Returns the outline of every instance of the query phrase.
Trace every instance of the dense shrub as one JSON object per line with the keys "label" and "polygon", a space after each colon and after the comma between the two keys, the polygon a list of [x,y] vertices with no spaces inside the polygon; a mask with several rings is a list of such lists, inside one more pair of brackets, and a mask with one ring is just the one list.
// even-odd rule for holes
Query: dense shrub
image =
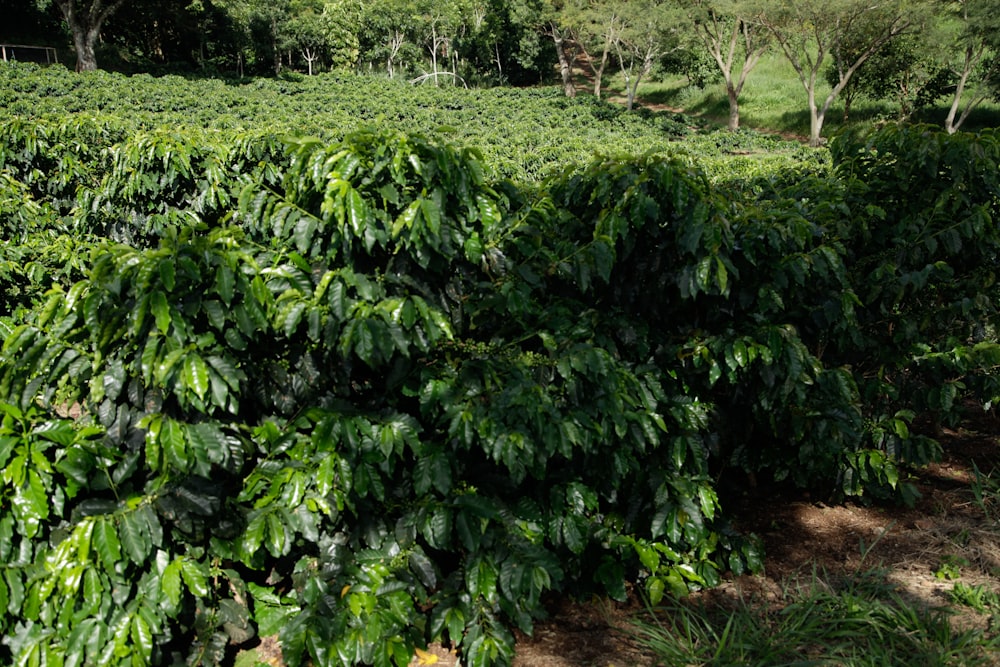
{"label": "dense shrub", "polygon": [[[497,179],[478,152],[394,131],[361,131],[337,141],[218,131],[141,131],[113,141],[74,142],[75,124],[35,128],[26,120],[8,135],[0,181],[0,226],[7,244],[0,276],[24,322],[7,335],[0,358],[0,651],[7,662],[82,664],[219,664],[256,637],[278,635],[289,664],[407,664],[415,648],[437,639],[459,645],[465,665],[505,664],[513,657],[513,626],[529,632],[547,591],[624,597],[631,583],[653,601],[719,582],[720,574],[761,568],[754,541],[731,530],[720,499],[729,468],[790,483],[824,496],[905,494],[900,465],[933,459],[938,445],[909,429],[916,412],[931,409],[947,420],[961,398],[994,399],[995,280],[998,145],[995,134],[943,136],[920,128],[841,138],[833,147],[833,172],[810,164],[797,178],[758,179],[746,187],[720,188],[685,158],[605,156],[528,185]],[[68,181],[33,166],[74,154],[93,156]],[[39,275],[16,274],[17,252],[45,259]],[[72,237],[81,246],[61,268],[55,246]]]}

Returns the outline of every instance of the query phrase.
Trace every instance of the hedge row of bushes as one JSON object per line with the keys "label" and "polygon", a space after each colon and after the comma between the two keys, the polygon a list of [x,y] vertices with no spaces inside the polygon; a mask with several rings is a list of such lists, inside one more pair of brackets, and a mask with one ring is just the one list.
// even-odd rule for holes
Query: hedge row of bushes
{"label": "hedge row of bushes", "polygon": [[0,359],[0,652],[17,664],[217,664],[259,636],[278,635],[288,663],[406,665],[416,648],[436,639],[459,645],[464,665],[503,665],[513,658],[513,626],[529,632],[547,591],[624,598],[630,581],[654,602],[762,565],[755,540],[734,530],[724,513],[736,470],[832,496],[912,497],[905,470],[940,454],[934,439],[910,429],[916,413],[952,421],[963,399],[987,405],[997,396],[996,269],[1000,199],[1000,140],[995,133],[949,136],[918,127],[841,137],[832,146],[834,172],[770,177],[722,191],[686,162],[659,157],[601,158],[531,186],[492,179],[478,154],[398,132],[358,132],[337,143],[256,135],[224,141],[210,132],[151,133],[114,142],[102,170],[87,169],[89,146],[108,141],[99,125],[36,128],[25,120],[0,143],[0,226],[7,244],[0,265],[7,336]]}

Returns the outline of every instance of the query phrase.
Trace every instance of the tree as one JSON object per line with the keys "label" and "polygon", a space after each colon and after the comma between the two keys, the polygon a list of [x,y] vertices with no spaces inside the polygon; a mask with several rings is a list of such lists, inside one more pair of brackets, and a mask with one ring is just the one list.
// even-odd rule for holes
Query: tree
{"label": "tree", "polygon": [[660,0],[645,0],[638,2],[630,2],[621,4],[622,28],[615,44],[626,85],[626,109],[632,110],[640,80],[651,72],[655,63],[670,52],[680,48],[679,26],[684,24],[678,7],[673,2]]}
{"label": "tree", "polygon": [[22,0],[0,0],[0,13],[4,18],[3,25],[0,29],[0,42],[8,44],[12,43],[45,46],[54,45],[55,36],[61,33],[60,21],[57,14],[48,3],[35,3]]}
{"label": "tree", "polygon": [[545,48],[545,36],[540,29],[542,5],[541,0],[477,0],[471,4],[470,29],[462,40],[462,53],[478,74],[489,77],[499,82],[520,84],[538,82],[541,75],[547,74],[547,68],[552,64],[553,51]]}
{"label": "tree", "polygon": [[945,121],[945,128],[948,133],[955,133],[969,116],[972,110],[1000,88],[1000,3],[996,0],[958,0],[948,5],[953,9],[953,16],[959,25],[956,45],[961,55],[953,62],[951,67],[957,79],[948,114]]}
{"label": "tree", "polygon": [[749,16],[743,14],[745,10],[742,3],[725,0],[690,0],[685,3],[690,18],[694,24],[696,41],[709,53],[723,75],[729,106],[728,130],[736,131],[739,127],[739,99],[746,80],[770,44],[769,33]]}
{"label": "tree", "polygon": [[[946,93],[953,84],[953,77],[944,62],[939,31],[935,25],[928,25],[919,35],[912,33],[903,35],[884,44],[861,66],[841,92],[844,108],[844,122],[848,120],[853,103],[859,97],[896,102],[899,121],[908,121],[915,111],[925,108]],[[866,40],[849,37],[840,53],[844,61],[852,61],[864,47]],[[831,61],[826,70],[826,80],[831,87],[838,83],[843,66]]]}
{"label": "tree", "polygon": [[577,56],[577,45],[572,36],[572,31],[561,26],[553,19],[548,26],[545,33],[553,39],[559,65],[560,77],[564,93],[568,97],[576,97],[576,91],[572,72]]}
{"label": "tree", "polygon": [[558,62],[561,83],[564,93],[568,97],[576,97],[576,88],[573,78],[573,69],[580,52],[579,41],[572,26],[567,22],[566,5],[563,0],[546,0],[541,15],[540,30],[553,40]]}
{"label": "tree", "polygon": [[252,69],[262,73],[269,69],[276,75],[280,72],[282,65],[282,40],[281,27],[291,16],[291,0],[216,0],[231,18],[235,34],[234,45],[237,51],[238,71],[242,75],[242,64],[245,60]]}
{"label": "tree", "polygon": [[[418,14],[410,20],[415,23],[415,31],[419,36],[419,40],[426,48],[430,57],[431,71],[425,78],[432,78],[437,86],[441,74],[447,74],[457,80],[457,52],[454,47],[455,38],[464,28],[463,6],[456,0],[420,0],[417,8]],[[439,58],[442,58],[452,66],[450,71],[442,72],[439,67]]]}
{"label": "tree", "polygon": [[[71,34],[74,48],[77,58],[76,68],[77,72],[97,70],[95,47],[105,20],[124,4],[124,0],[54,0],[64,17]],[[48,6],[48,0],[41,0],[39,7]]]}
{"label": "tree", "polygon": [[[852,0],[769,0],[763,4],[759,21],[772,34],[795,71],[807,94],[810,119],[810,146],[819,146],[821,133],[826,114],[834,100],[848,84],[859,67],[886,43],[909,30],[917,23],[909,3],[899,0],[876,1]],[[825,62],[830,55],[837,67],[837,81],[820,105],[817,101],[817,90]],[[859,45],[857,56],[850,60],[844,56],[845,37],[852,34],[862,34],[859,25],[866,25],[867,43]]]}
{"label": "tree", "polygon": [[308,75],[313,75],[314,63],[326,62],[331,66],[350,66],[355,63],[358,53],[358,39],[349,26],[350,17],[346,16],[347,8],[341,3],[326,3],[315,1],[293,4],[291,16],[279,25],[280,45],[283,51],[298,51],[307,64]]}
{"label": "tree", "polygon": [[588,63],[594,76],[594,94],[597,99],[601,97],[603,74],[620,37],[623,26],[621,11],[621,3],[605,2],[598,0],[577,0],[567,4],[563,13],[563,19],[577,37],[580,48],[586,54]]}
{"label": "tree", "polygon": [[412,17],[418,11],[411,0],[399,0],[375,2],[364,2],[356,0],[360,16],[357,29],[362,60],[367,61],[372,68],[376,61],[383,63],[390,79],[395,76],[401,60],[410,60],[406,56],[416,56],[417,47],[412,43],[411,33],[413,24]]}
{"label": "tree", "polygon": [[109,62],[106,66],[115,68],[124,67],[130,71],[147,71],[169,63],[171,67],[194,67],[202,61],[206,37],[214,31],[216,21],[222,16],[210,3],[187,0],[132,0],[122,5],[105,23],[99,39],[103,48],[113,47],[112,54],[118,55],[117,62]]}

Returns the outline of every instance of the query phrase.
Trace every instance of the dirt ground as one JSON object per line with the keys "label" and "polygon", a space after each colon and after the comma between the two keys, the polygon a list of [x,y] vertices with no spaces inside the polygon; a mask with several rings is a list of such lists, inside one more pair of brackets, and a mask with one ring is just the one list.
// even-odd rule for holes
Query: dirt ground
{"label": "dirt ground", "polygon": [[[783,588],[818,571],[833,579],[876,570],[897,588],[900,595],[922,605],[944,606],[954,582],[937,576],[949,562],[959,568],[962,581],[968,585],[985,584],[1000,592],[1000,526],[987,519],[969,487],[975,480],[973,461],[984,474],[1000,467],[1000,423],[984,417],[968,427],[942,433],[943,461],[912,473],[922,496],[914,508],[867,506],[857,504],[829,505],[802,497],[755,497],[736,512],[741,529],[760,535],[764,543],[766,572],[757,576],[729,577],[719,588],[695,594],[708,604],[732,604],[736,599],[775,601]],[[623,605],[600,600],[582,602],[562,600],[553,603],[550,619],[538,624],[532,637],[519,636],[514,667],[636,667],[656,662],[629,638],[629,619],[643,611],[637,600]],[[965,607],[957,607],[953,622],[962,627],[985,626],[988,619]],[[444,667],[457,664],[454,655],[438,647],[429,648],[433,656],[414,661],[413,665],[432,663]]]}

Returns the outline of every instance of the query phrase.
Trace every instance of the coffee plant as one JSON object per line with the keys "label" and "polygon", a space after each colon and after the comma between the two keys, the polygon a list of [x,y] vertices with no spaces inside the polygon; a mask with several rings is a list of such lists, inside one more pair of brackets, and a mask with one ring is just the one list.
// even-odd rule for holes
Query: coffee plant
{"label": "coffee plant", "polygon": [[[17,555],[4,569],[6,647],[16,660],[159,663],[180,652],[192,663],[214,663],[258,632],[279,633],[288,662],[405,664],[416,647],[438,637],[461,645],[468,664],[507,663],[513,654],[509,623],[529,632],[546,590],[594,590],[624,599],[626,581],[639,580],[652,599],[716,583],[721,569],[760,567],[755,547],[726,530],[707,469],[704,409],[651,363],[641,345],[620,352],[607,338],[623,327],[639,328],[653,304],[637,303],[633,313],[601,312],[599,294],[583,319],[579,309],[598,288],[607,295],[623,288],[602,229],[592,248],[602,263],[589,282],[576,241],[552,236],[565,222],[543,203],[487,182],[476,154],[438,146],[416,136],[362,133],[333,146],[314,140],[292,141],[280,183],[259,170],[246,184],[231,219],[209,221],[195,205],[184,210],[201,224],[135,227],[143,235],[95,243],[87,276],[67,287],[57,283],[5,344],[0,392],[8,398],[5,522]],[[642,204],[670,194],[683,200],[650,213],[643,232],[658,237],[658,226],[702,223],[698,198],[706,185],[673,163],[649,163],[656,176]],[[137,153],[133,173],[176,169],[156,151]],[[621,218],[607,231],[628,247],[652,248]],[[23,473],[25,461],[52,461],[44,471]],[[130,202],[107,198],[128,222]],[[719,287],[707,279],[690,294]],[[58,415],[80,410],[76,421]]]}
{"label": "coffee plant", "polygon": [[[825,156],[762,172],[745,159],[700,169],[688,152],[599,156],[536,179],[525,154],[514,178],[487,153],[383,126],[317,137],[258,126],[159,127],[152,117],[90,117],[74,112],[50,118],[14,117],[0,142],[0,284],[3,294],[0,393],[0,662],[25,665],[224,664],[263,637],[277,637],[288,665],[404,665],[431,640],[454,645],[468,665],[510,664],[515,628],[530,633],[549,593],[626,598],[631,588],[654,603],[763,566],[755,541],[728,524],[726,501],[749,482],[790,484],[824,497],[913,499],[905,471],[941,454],[932,429],[917,428],[918,414],[949,424],[964,406],[997,401],[995,265],[1000,144],[995,133],[945,135],[920,127],[839,137]],[[530,102],[639,134],[643,118],[597,118],[586,105],[528,90]],[[186,84],[171,98],[152,80],[143,82],[166,117],[198,108]],[[308,82],[264,82],[305,96],[320,95]],[[482,103],[464,91],[450,91],[452,110]],[[114,74],[93,79],[125,94]]]}

